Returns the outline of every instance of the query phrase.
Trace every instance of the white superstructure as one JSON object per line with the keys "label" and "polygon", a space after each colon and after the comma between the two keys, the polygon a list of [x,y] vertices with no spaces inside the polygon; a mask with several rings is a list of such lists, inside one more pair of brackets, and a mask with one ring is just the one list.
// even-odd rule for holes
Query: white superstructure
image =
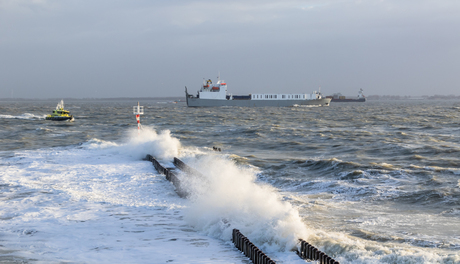
{"label": "white superstructure", "polygon": [[310,94],[251,94],[251,100],[301,100],[306,100],[321,99],[322,95],[316,91],[315,91]]}
{"label": "white superstructure", "polygon": [[227,90],[227,86],[225,82],[225,81],[218,79],[217,83],[213,85],[211,79],[207,79],[209,80],[204,80],[203,83],[202,87],[198,93],[200,99],[205,99],[226,100]]}

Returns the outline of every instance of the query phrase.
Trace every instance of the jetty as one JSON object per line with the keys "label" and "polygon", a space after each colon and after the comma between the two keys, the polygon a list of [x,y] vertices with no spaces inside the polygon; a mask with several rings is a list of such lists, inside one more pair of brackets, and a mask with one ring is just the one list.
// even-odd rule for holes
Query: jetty
{"label": "jetty", "polygon": [[[174,168],[167,168],[160,164],[152,155],[148,154],[145,159],[153,164],[158,173],[165,175],[165,178],[174,185],[176,193],[182,198],[188,198],[190,194],[187,191],[182,185],[180,180],[174,172],[176,168],[180,170],[190,177],[197,177],[204,178],[204,175],[197,170],[175,157],[173,160]],[[232,236],[232,241],[237,249],[239,250],[255,264],[275,264],[276,262],[270,258],[237,229],[233,229]],[[338,264],[340,263],[309,243],[299,238],[299,248],[295,251],[299,257],[308,261],[315,261],[320,264]]]}

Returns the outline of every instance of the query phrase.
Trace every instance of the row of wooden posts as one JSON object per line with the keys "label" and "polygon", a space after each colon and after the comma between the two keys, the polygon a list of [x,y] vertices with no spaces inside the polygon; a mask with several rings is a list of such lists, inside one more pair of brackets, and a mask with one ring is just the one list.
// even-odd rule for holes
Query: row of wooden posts
{"label": "row of wooden posts", "polygon": [[165,175],[166,179],[172,183],[175,187],[177,193],[180,197],[185,198],[188,196],[188,192],[186,192],[183,187],[182,189],[181,183],[178,177],[169,169],[162,166],[152,155],[148,154],[146,157],[146,160],[150,161],[158,172],[164,175]]}
{"label": "row of wooden posts", "polygon": [[258,264],[274,264],[276,263],[272,260],[264,253],[258,248],[246,237],[238,230],[237,229],[233,229],[232,236],[232,240],[236,247],[246,255],[253,263]]}
{"label": "row of wooden posts", "polygon": [[297,251],[297,255],[298,254],[300,258],[308,260],[317,261],[321,264],[339,264],[339,262],[333,259],[326,254],[315,247],[311,245],[307,242],[301,239],[299,239],[299,240],[301,244],[300,251]]}
{"label": "row of wooden posts", "polygon": [[[237,229],[233,229],[232,240],[236,247],[241,251],[255,264],[275,264],[275,262],[268,257]],[[339,264],[339,263],[305,241],[301,239],[299,239],[301,246],[300,251],[296,251],[300,258],[311,261],[319,261],[319,264]],[[153,156],[148,154],[145,159],[151,162],[157,171],[165,176],[167,180],[171,182],[175,187],[177,192],[180,197],[184,198],[188,197],[188,193],[181,185],[179,178],[169,169],[162,166]],[[185,172],[192,175],[201,175],[200,173],[177,158],[175,156],[173,162],[176,167]]]}

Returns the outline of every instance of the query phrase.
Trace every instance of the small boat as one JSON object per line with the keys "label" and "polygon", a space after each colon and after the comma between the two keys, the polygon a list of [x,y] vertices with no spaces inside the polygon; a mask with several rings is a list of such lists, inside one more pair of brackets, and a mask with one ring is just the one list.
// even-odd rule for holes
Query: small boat
{"label": "small boat", "polygon": [[53,110],[53,113],[49,115],[47,115],[45,119],[47,120],[58,121],[70,121],[70,122],[74,121],[74,117],[72,115],[71,116],[69,111],[64,109],[64,103],[62,99],[57,105],[55,110]]}

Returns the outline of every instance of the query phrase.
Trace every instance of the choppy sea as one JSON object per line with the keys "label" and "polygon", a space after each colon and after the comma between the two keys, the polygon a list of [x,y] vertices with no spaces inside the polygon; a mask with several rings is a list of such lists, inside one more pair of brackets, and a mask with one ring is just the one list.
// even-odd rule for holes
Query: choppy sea
{"label": "choppy sea", "polygon": [[[163,99],[139,100],[145,112],[141,117],[142,129],[138,131],[135,117],[132,111],[138,100],[67,100],[64,105],[75,117],[75,122],[55,122],[44,119],[55,107],[58,101],[0,101],[0,263],[251,263],[231,243],[231,229],[237,228],[277,263],[306,263],[293,252],[301,237],[341,263],[460,263],[460,102],[446,100],[370,101],[363,103],[331,103],[330,107],[242,108],[187,108],[185,103]],[[192,195],[187,199],[180,198],[165,177],[157,173],[150,162],[142,159],[149,153],[167,167],[173,167],[173,157],[179,158],[206,176],[198,180],[179,173]]]}

